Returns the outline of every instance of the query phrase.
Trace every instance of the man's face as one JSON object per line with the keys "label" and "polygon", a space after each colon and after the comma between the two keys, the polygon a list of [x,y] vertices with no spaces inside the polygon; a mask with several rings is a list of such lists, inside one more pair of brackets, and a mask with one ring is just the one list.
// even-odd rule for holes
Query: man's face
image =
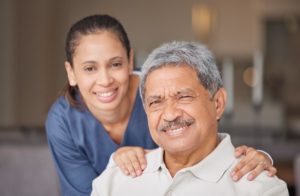
{"label": "man's face", "polygon": [[225,96],[225,92],[221,88],[213,98],[205,88],[200,83],[194,70],[187,66],[174,66],[168,65],[151,72],[148,76],[145,86],[145,109],[147,114],[150,131],[155,142],[164,149],[166,153],[174,154],[189,153],[196,152],[205,155],[211,152],[215,147],[217,143],[217,120],[222,114],[224,107],[224,103],[220,108],[219,101],[219,96]]}

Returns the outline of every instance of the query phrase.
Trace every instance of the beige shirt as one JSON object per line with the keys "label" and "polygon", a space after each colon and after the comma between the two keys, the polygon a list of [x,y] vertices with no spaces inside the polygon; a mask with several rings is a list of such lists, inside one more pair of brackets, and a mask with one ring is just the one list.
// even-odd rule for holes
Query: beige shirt
{"label": "beige shirt", "polygon": [[264,173],[260,174],[254,181],[248,181],[245,176],[237,182],[233,182],[229,174],[238,160],[234,156],[234,149],[229,134],[219,134],[221,141],[215,150],[204,159],[197,164],[191,167],[182,169],[172,178],[167,169],[163,161],[163,150],[159,148],[147,154],[147,167],[141,176],[134,178],[124,175],[116,165],[108,168],[97,178],[93,182],[93,187],[92,196],[165,196],[169,195],[176,196],[236,196],[288,196],[288,190],[285,182],[275,177],[269,177]]}

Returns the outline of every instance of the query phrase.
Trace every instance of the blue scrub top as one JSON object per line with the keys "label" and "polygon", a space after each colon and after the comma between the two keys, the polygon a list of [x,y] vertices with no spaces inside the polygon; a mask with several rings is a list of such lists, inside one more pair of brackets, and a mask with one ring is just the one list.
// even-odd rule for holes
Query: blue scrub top
{"label": "blue scrub top", "polygon": [[62,195],[75,196],[80,195],[90,195],[92,187],[92,180],[98,176],[105,169],[111,154],[120,147],[125,146],[139,146],[148,149],[156,148],[157,146],[152,139],[148,129],[147,118],[138,92],[137,94],[134,107],[121,144],[117,144],[113,141],[99,121],[86,109],[78,109],[70,106],[67,100],[62,96],[53,104],[48,114],[46,122],[46,130],[49,146],[52,153],[60,181],[61,187]]}

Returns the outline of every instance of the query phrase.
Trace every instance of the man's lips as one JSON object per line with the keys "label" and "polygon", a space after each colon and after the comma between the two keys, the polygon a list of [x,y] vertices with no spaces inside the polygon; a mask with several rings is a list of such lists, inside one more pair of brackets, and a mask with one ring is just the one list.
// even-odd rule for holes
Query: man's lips
{"label": "man's lips", "polygon": [[175,119],[174,121],[166,122],[161,125],[158,127],[158,131],[168,132],[169,131],[177,132],[177,130],[180,130],[185,129],[191,125],[195,122],[195,120],[191,118],[187,119]]}
{"label": "man's lips", "polygon": [[177,136],[182,134],[188,127],[189,126],[185,126],[183,127],[173,128],[165,130],[162,131],[164,132],[168,135],[173,136]]}

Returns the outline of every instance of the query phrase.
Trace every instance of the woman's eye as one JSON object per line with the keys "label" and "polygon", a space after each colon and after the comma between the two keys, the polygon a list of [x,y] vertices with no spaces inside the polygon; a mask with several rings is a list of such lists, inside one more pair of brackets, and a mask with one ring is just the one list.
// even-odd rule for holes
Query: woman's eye
{"label": "woman's eye", "polygon": [[84,71],[91,72],[95,70],[95,67],[91,66],[87,66],[89,67],[85,67],[84,70]]}
{"label": "woman's eye", "polygon": [[122,66],[122,63],[118,62],[116,62],[112,64],[112,67],[118,67]]}

